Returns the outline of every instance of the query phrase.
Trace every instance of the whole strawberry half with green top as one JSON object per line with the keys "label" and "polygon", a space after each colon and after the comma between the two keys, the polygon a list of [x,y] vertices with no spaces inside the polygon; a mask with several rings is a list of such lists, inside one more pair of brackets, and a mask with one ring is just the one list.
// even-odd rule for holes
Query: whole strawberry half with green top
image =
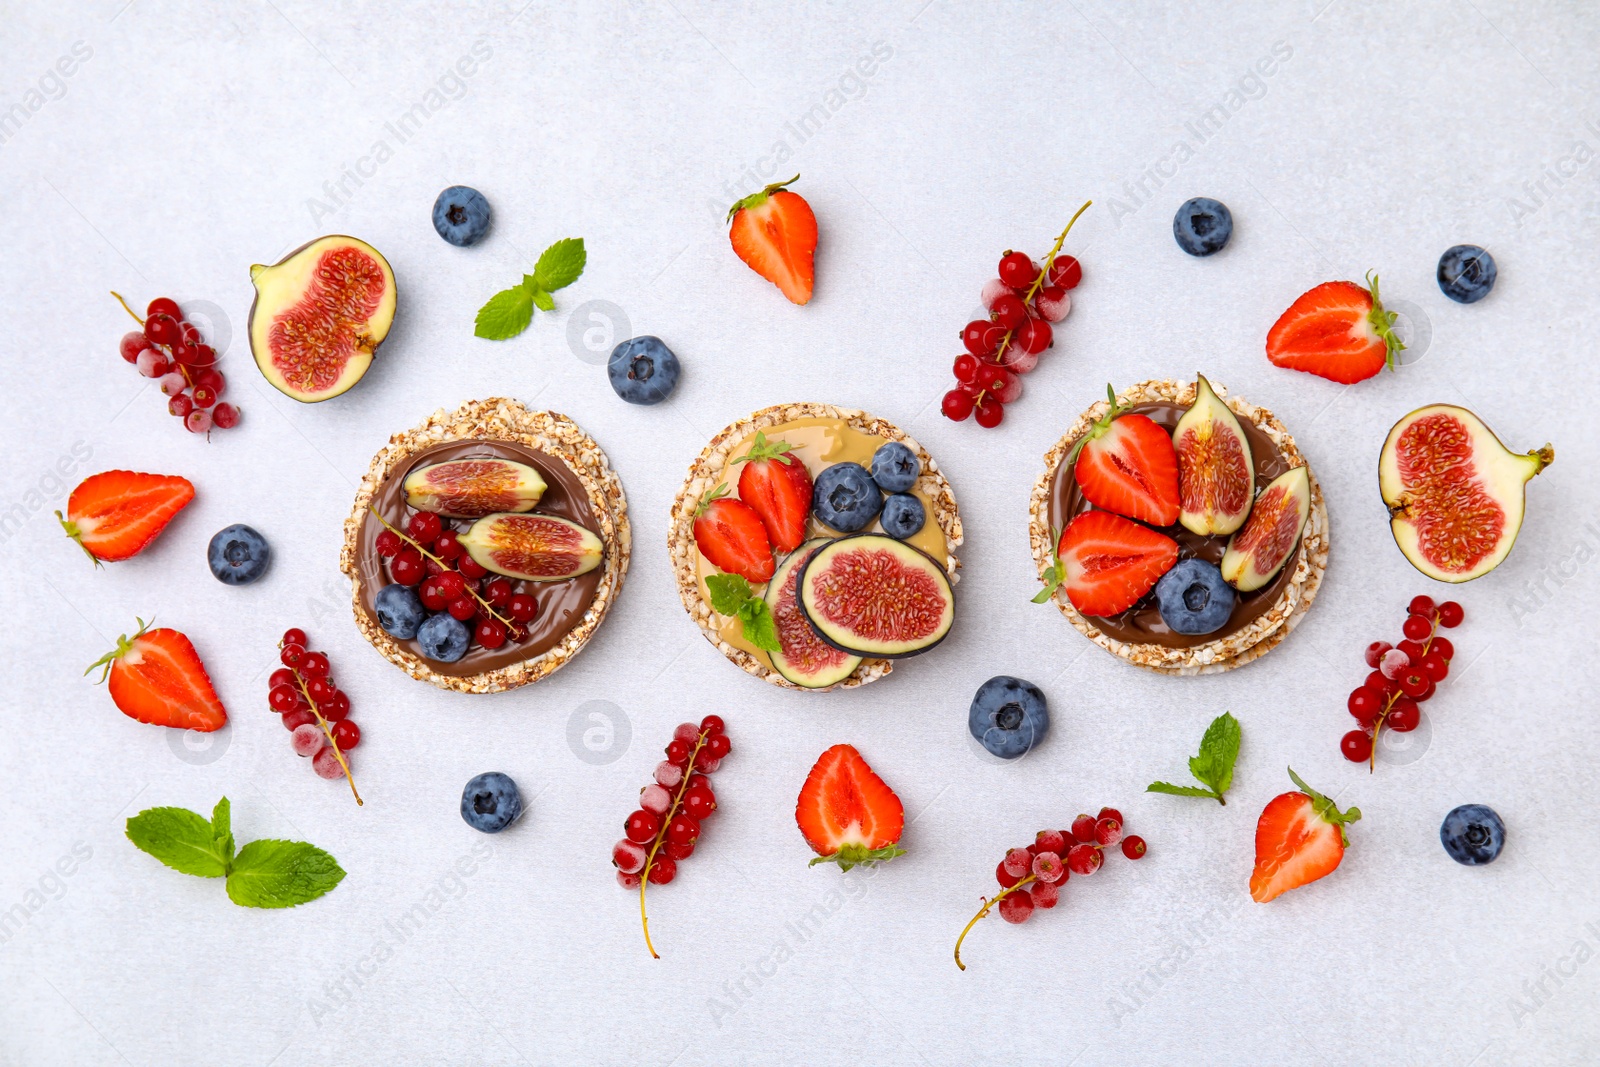
{"label": "whole strawberry half with green top", "polygon": [[1398,352],[1405,347],[1392,329],[1398,314],[1386,310],[1380,300],[1377,275],[1368,274],[1370,290],[1350,281],[1331,281],[1318,286],[1301,295],[1279,318],[1269,331],[1266,342],[1266,353],[1273,365],[1314,374],[1339,383],[1350,384],[1375,376],[1386,366],[1395,367]]}
{"label": "whole strawberry half with green top", "polygon": [[1130,413],[1118,404],[1113,388],[1107,386],[1110,408],[1079,440],[1074,475],[1085,498],[1097,507],[1158,526],[1170,526],[1178,521],[1180,510],[1178,461],[1170,433],[1143,414]]}
{"label": "whole strawberry half with green top", "polygon": [[806,199],[786,188],[799,179],[798,175],[786,182],[772,184],[734,204],[729,213],[731,245],[740,258],[759,274],[773,283],[794,303],[804,306],[812,296],[814,279],[814,256],[818,235],[816,217]]}
{"label": "whole strawberry half with green top", "polygon": [[720,484],[702,499],[693,522],[693,534],[697,547],[704,557],[723,572],[740,575],[752,583],[761,584],[772,578],[776,566],[767,529],[758,513],[749,505],[738,499],[727,496],[726,483]]}
{"label": "whole strawberry half with green top", "polygon": [[1256,862],[1250,881],[1251,896],[1257,902],[1267,902],[1287,891],[1324,877],[1338,867],[1349,842],[1344,826],[1361,818],[1361,810],[1353,807],[1343,812],[1327,797],[1309,788],[1290,767],[1288,774],[1301,791],[1281,794],[1269,802],[1259,818],[1256,834]]}
{"label": "whole strawberry half with green top", "polygon": [[151,629],[140,619],[140,628],[131,639],[125,635],[118,637],[117,648],[89,667],[86,674],[101,666],[104,670],[100,681],[106,681],[114,703],[123,713],[143,723],[202,732],[213,732],[227,723],[227,714],[192,643],[183,633],[169,628]]}
{"label": "whole strawberry half with green top", "polygon": [[759,515],[768,532],[772,547],[782,554],[792,552],[806,540],[807,522],[813,497],[813,481],[805,465],[786,442],[768,442],[763,432],[758,432],[749,452],[733,461],[743,466],[738,480],[739,498]]}

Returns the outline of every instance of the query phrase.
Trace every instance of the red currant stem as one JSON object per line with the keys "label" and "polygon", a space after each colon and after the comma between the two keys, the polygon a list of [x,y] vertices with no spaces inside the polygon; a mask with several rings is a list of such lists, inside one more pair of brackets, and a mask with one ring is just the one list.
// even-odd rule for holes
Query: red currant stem
{"label": "red currant stem", "polygon": [[[425,557],[437,563],[446,570],[454,570],[442,559],[428,550],[418,542],[385,520],[375,507],[369,505],[369,510],[386,529],[394,533],[409,545],[415,548]],[[483,609],[509,629],[518,625],[508,618],[497,613],[486,599],[468,585],[465,590],[471,594]]]}
{"label": "red currant stem", "polygon": [[992,899],[988,899],[983,906],[966,926],[957,940],[954,951],[955,962],[959,969],[965,971],[965,966],[960,959],[960,947],[965,938],[978,921],[985,917],[995,905],[1006,896],[1020,889],[1037,880],[1037,875],[1030,874],[1013,885],[1004,889]]}
{"label": "red currant stem", "polygon": [[330,725],[320,712],[314,700],[310,697],[307,685],[299,670],[291,668],[297,684],[331,747],[337,760],[343,769],[358,806],[365,806],[356,788],[349,765],[336,740]]}
{"label": "red currant stem", "polygon": [[[144,323],[130,307],[122,296],[115,291],[111,291],[111,295],[113,295],[130,315],[137,322],[143,327]],[[192,388],[195,383],[188,370],[183,364],[174,359],[172,361],[184,378],[187,386]],[[173,355],[169,347],[152,345],[151,347],[160,348],[169,355]]]}
{"label": "red currant stem", "polygon": [[[1032,301],[1043,286],[1055,259],[1073,225],[1077,220],[1092,204],[1092,200],[1085,202],[1071,218],[1068,224],[1056,240],[1039,273],[1023,298],[1024,305]],[[1014,328],[1006,333],[996,351],[995,362],[1000,362],[1015,332]],[[983,396],[980,392],[979,399]]]}
{"label": "red currant stem", "polygon": [[703,730],[698,734],[696,743],[688,758],[683,778],[666,811],[653,841],[641,874],[640,891],[640,908],[642,925],[647,947],[654,959],[660,959],[651,942],[646,911],[645,894],[654,860],[666,837],[667,831],[683,800],[693,771],[695,758],[710,737],[709,732]]}
{"label": "red currant stem", "polygon": [[110,294],[118,300],[131,317],[143,327],[145,323],[131,308],[120,294],[112,290]]}

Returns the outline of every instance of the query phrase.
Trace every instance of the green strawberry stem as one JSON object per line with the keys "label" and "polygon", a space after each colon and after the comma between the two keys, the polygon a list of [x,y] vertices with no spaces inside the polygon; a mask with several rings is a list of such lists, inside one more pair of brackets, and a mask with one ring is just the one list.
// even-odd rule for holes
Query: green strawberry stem
{"label": "green strawberry stem", "polygon": [[295,678],[296,683],[317,721],[346,777],[358,806],[365,806],[356,788],[350,767],[335,738],[331,727],[310,696],[307,684],[301,672],[294,668],[290,668]]}
{"label": "green strawberry stem", "polygon": [[665,840],[668,829],[682,802],[694,771],[695,758],[709,739],[709,733],[702,729],[688,758],[683,777],[662,820],[640,873],[641,877],[639,892],[641,920],[647,947],[655,960],[661,958],[653,946],[649,931],[645,897],[651,869],[655,858]]}
{"label": "green strawberry stem", "polygon": [[[1041,289],[1056,256],[1075,222],[1092,204],[1092,200],[1085,202],[1071,218],[1066,227],[1058,237],[1044,261],[1044,265],[1023,298],[1024,304],[1029,304]],[[995,362],[1000,362],[1015,332],[1014,328],[1005,334],[996,351]],[[980,392],[974,399],[975,404],[984,397],[984,393]]]}
{"label": "green strawberry stem", "polygon": [[733,460],[735,464],[745,462],[756,462],[770,459],[778,461],[789,466],[793,461],[786,455],[793,447],[787,441],[768,442],[763,431],[758,431],[749,452]]}
{"label": "green strawberry stem", "polygon": [[1059,547],[1062,530],[1055,527],[1050,527],[1052,560],[1043,577],[1045,584],[1043,589],[1031,599],[1031,603],[1040,604],[1048,602],[1056,591],[1065,582],[1065,566],[1060,558]]}
{"label": "green strawberry stem", "polygon": [[[453,570],[446,562],[383,518],[376,508],[369,504],[369,510],[386,529],[394,533],[425,557],[438,563],[446,570]],[[510,629],[518,625],[507,617],[499,614],[487,600],[468,584],[466,589],[487,613]]]}
{"label": "green strawberry stem", "polygon": [[122,658],[131,649],[133,642],[146,632],[154,622],[154,618],[148,623],[141,618],[135,617],[140,626],[131,639],[125,635],[119,635],[116,648],[88,667],[84,673],[85,677],[97,667],[104,667],[102,675],[97,684],[104,683],[114,662]]}
{"label": "green strawberry stem", "polygon": [[773,193],[785,189],[799,180],[801,174],[797,174],[787,181],[769,184],[760,191],[743,198],[734,203],[728,212],[724,222],[731,222],[735,214],[744,209],[759,207],[769,199]]}
{"label": "green strawberry stem", "polygon": [[1379,279],[1377,274],[1369,271],[1366,277],[1369,285],[1373,305],[1367,316],[1368,321],[1378,335],[1384,340],[1386,347],[1385,364],[1391,370],[1398,370],[1398,353],[1406,348],[1393,329],[1393,323],[1399,318],[1397,313],[1388,311],[1383,307],[1379,295]]}
{"label": "green strawberry stem", "polygon": [[1008,895],[1021,889],[1038,879],[1035,874],[1029,874],[1014,885],[1004,889],[993,898],[986,900],[983,906],[966,926],[956,942],[954,953],[955,962],[959,969],[965,971],[965,966],[960,959],[960,947],[965,938],[978,921],[985,917],[998,902]]}
{"label": "green strawberry stem", "polygon": [[96,555],[83,544],[81,530],[75,522],[64,517],[62,513],[58,510],[53,513],[66,533],[85,553],[91,560],[97,568],[103,567],[103,563]]}

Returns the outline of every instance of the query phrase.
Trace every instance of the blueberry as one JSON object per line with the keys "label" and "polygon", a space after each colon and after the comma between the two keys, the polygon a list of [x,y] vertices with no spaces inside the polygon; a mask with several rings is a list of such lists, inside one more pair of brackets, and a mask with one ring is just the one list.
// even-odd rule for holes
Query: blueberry
{"label": "blueberry", "polygon": [[922,529],[925,522],[925,510],[920,498],[908,493],[893,493],[885,499],[880,518],[881,527],[889,536],[903,540],[910,538]]}
{"label": "blueberry", "polygon": [[1233,224],[1230,210],[1219,201],[1204,196],[1187,200],[1178,210],[1173,219],[1173,232],[1176,242],[1184,252],[1197,257],[1209,256],[1221,250],[1231,237]]}
{"label": "blueberry", "polygon": [[1217,565],[1198,559],[1187,559],[1179,562],[1160,579],[1154,590],[1163,622],[1176,634],[1197,635],[1210,633],[1222,627],[1230,617],[1236,602],[1236,592],[1224,581]]}
{"label": "blueberry", "polygon": [[1049,720],[1047,701],[1042,691],[1031,683],[1014,677],[1001,675],[991,678],[980,686],[971,703],[969,714],[969,730],[988,752],[1003,759],[1017,759],[1042,741],[1048,730]]}
{"label": "blueberry", "polygon": [[1442,845],[1451,858],[1464,865],[1482,865],[1495,861],[1503,846],[1505,830],[1503,822],[1494,810],[1482,804],[1467,804],[1456,807],[1448,813],[1440,827],[1440,837]]}
{"label": "blueberry", "polygon": [[375,598],[374,607],[379,624],[390,636],[407,641],[417,636],[419,629],[427,614],[414,587],[392,584],[384,587]]}
{"label": "blueberry", "polygon": [[897,441],[890,441],[879,447],[872,457],[870,472],[879,487],[886,493],[908,493],[914,486],[920,474],[920,462],[914,452],[906,445]]}
{"label": "blueberry", "polygon": [[877,518],[883,506],[880,488],[866,469],[858,463],[844,462],[825,468],[815,479],[813,495],[813,511],[821,522],[834,530],[844,533],[853,533],[866,528]]}
{"label": "blueberry", "polygon": [[467,625],[447,613],[441,612],[426,619],[416,631],[416,638],[423,654],[426,658],[442,662],[456,662],[466,653],[470,635]]}
{"label": "blueberry", "polygon": [[492,212],[487,199],[475,189],[460,185],[449,187],[440,193],[433,207],[432,219],[434,227],[441,237],[451,244],[459,247],[470,246],[480,240],[488,230]]}
{"label": "blueberry", "polygon": [[1497,267],[1492,255],[1482,248],[1474,245],[1455,245],[1446,250],[1440,258],[1437,270],[1437,281],[1444,294],[1456,302],[1473,303],[1488,295],[1497,280]]}
{"label": "blueberry", "polygon": [[516,783],[502,772],[485,772],[474,777],[468,782],[462,794],[461,815],[468,825],[484,833],[497,833],[509,826],[522,812],[523,805]]}
{"label": "blueberry", "polygon": [[258,579],[266,570],[270,559],[270,549],[264,538],[250,526],[234,523],[214,535],[208,546],[208,564],[214,576],[225,584],[234,585],[248,584]]}
{"label": "blueberry", "polygon": [[641,336],[629,339],[616,346],[608,360],[608,374],[612,387],[623,400],[632,404],[653,405],[666,399],[674,389],[680,375],[680,365],[676,356],[658,337]]}

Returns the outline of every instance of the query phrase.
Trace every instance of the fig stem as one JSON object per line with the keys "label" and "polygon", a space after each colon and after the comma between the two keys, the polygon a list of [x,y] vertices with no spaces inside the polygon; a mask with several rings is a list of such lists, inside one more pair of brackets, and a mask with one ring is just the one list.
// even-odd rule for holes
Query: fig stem
{"label": "fig stem", "polygon": [[[1056,240],[1045,260],[1044,265],[1023,299],[1025,305],[1031,302],[1042,287],[1056,256],[1075,222],[1092,204],[1092,199],[1084,203],[1071,218],[1065,228]],[[1007,332],[997,348],[994,358],[996,364],[1000,362],[1015,333],[1015,329]],[[986,391],[981,391],[974,399],[975,404],[982,399]]]}
{"label": "fig stem", "polygon": [[645,895],[653,862],[664,840],[672,820],[678,812],[694,770],[694,762],[699,752],[709,739],[709,733],[702,729],[697,737],[697,741],[689,756],[682,780],[663,817],[641,872],[640,892],[639,896],[642,927],[647,947],[654,959],[661,959],[655,950],[649,934]]}
{"label": "fig stem", "polygon": [[994,906],[1003,898],[1037,880],[1037,875],[1030,874],[1013,885],[1004,889],[992,899],[988,899],[980,910],[968,923],[957,940],[954,951],[955,963],[961,971],[966,969],[960,958],[960,947],[965,938],[979,920],[985,917]]}
{"label": "fig stem", "polygon": [[115,291],[110,291],[112,296],[118,300],[131,317],[143,327],[144,325],[144,320],[140,318],[131,308],[123,297]]}
{"label": "fig stem", "polygon": [[357,791],[349,765],[334,736],[331,727],[309,695],[308,687],[301,672],[295,668],[291,668],[297,685],[313,713],[346,777],[358,806],[364,806],[364,802]]}
{"label": "fig stem", "polygon": [[[369,505],[369,510],[386,529],[394,533],[424,556],[438,563],[446,570],[452,570],[444,560],[429,551],[414,539],[391,524],[373,506]],[[511,620],[495,611],[488,601],[469,585],[467,590],[489,614],[509,628],[517,625]]]}

